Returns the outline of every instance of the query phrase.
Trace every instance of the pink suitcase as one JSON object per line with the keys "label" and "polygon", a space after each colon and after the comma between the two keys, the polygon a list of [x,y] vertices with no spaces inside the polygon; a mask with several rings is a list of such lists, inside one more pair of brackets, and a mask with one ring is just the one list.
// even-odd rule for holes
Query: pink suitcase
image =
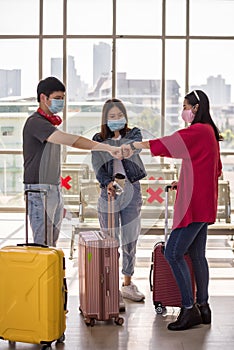
{"label": "pink suitcase", "polygon": [[[166,307],[166,306],[181,307],[181,295],[175,279],[173,275],[172,271],[167,261],[164,256],[165,242],[167,241],[168,231],[168,191],[171,186],[165,186],[165,233],[164,242],[159,242],[155,244],[152,254],[152,262],[150,272],[150,288],[153,293],[153,303],[157,314],[162,314]],[[193,292],[195,298],[195,279],[192,267],[192,263],[190,257],[186,253],[185,258],[190,270]]]}
{"label": "pink suitcase", "polygon": [[115,323],[119,325],[123,325],[124,319],[119,316],[119,254],[118,250],[119,246],[118,241],[109,234],[105,234],[100,231],[87,231],[85,232],[80,232],[78,240],[78,258],[79,282],[80,310],[84,318],[85,323],[88,325],[94,326],[95,320],[104,321],[114,319]]}

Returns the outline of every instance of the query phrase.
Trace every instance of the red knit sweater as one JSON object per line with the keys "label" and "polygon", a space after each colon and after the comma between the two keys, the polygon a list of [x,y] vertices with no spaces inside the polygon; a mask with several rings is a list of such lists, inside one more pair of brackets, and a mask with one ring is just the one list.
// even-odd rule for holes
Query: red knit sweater
{"label": "red knit sweater", "polygon": [[178,183],[176,199],[174,207],[173,229],[187,226],[193,222],[206,222],[210,224],[215,222],[217,210],[218,184],[218,178],[221,174],[222,166],[220,158],[219,145],[217,141],[212,127],[208,124],[197,123],[185,129],[180,130],[171,135],[150,141],[150,149],[153,156],[160,156],[182,159],[181,169]]}

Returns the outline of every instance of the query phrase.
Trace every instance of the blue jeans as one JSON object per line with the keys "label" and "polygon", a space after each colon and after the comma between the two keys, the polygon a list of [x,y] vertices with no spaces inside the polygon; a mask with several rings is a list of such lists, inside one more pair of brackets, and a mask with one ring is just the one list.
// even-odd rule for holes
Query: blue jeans
{"label": "blue jeans", "polygon": [[[128,181],[125,181],[124,191],[121,195],[116,195],[114,201],[114,228],[112,228],[115,236],[118,240],[122,249],[122,273],[127,276],[132,276],[134,272],[136,249],[137,241],[141,230],[140,211],[141,213],[142,200],[140,183],[136,182],[132,184]],[[101,194],[98,201],[98,213],[100,226],[103,231],[108,231],[108,200],[107,189],[105,188],[101,190]]]}
{"label": "blue jeans", "polygon": [[172,231],[167,242],[165,252],[165,256],[171,267],[181,293],[182,301],[182,306],[189,307],[194,304],[194,300],[189,269],[184,257],[184,253],[188,253],[192,261],[193,269],[195,277],[197,291],[196,292],[196,302],[200,304],[208,302],[208,294],[209,272],[207,260],[205,254],[206,250],[207,232],[208,224],[203,222],[195,222],[197,223],[192,223],[186,227],[176,229]]}
{"label": "blue jeans", "polygon": [[[60,231],[63,217],[63,200],[60,185],[40,184],[27,184],[24,189],[38,189],[47,191],[47,245],[52,246],[56,246]],[[29,219],[33,234],[34,243],[41,244],[45,244],[45,228],[44,207],[44,203],[43,194],[37,193],[29,193],[28,197],[29,213]]]}

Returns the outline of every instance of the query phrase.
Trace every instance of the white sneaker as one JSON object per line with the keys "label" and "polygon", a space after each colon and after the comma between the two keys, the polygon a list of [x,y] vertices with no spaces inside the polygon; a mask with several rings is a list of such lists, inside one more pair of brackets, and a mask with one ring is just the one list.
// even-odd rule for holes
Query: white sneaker
{"label": "white sneaker", "polygon": [[122,294],[123,298],[125,298],[129,299],[133,301],[141,301],[145,299],[145,298],[144,294],[139,291],[136,285],[131,282],[130,285],[126,286],[123,285],[121,289]]}

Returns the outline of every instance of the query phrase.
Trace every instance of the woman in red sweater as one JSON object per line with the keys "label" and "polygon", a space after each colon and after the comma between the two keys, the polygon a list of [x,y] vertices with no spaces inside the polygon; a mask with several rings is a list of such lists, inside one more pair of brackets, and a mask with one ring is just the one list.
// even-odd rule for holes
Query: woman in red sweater
{"label": "woman in red sweater", "polygon": [[[183,159],[178,183],[171,184],[178,187],[174,209],[173,227],[165,249],[165,256],[171,267],[180,290],[182,298],[182,308],[176,321],[168,325],[168,330],[184,330],[202,323],[211,324],[211,311],[208,302],[208,293],[209,271],[206,256],[205,257],[208,225],[215,222],[217,210],[218,178],[221,174],[222,166],[220,158],[219,143],[221,137],[218,130],[211,117],[208,97],[202,90],[196,90],[186,95],[184,99],[182,117],[185,122],[191,125],[168,136],[153,140],[141,142],[134,142],[129,146],[123,146],[123,153],[126,158],[136,149],[149,148],[153,156],[163,156],[172,158]],[[187,251],[191,258],[197,286],[196,303],[194,301],[189,270],[183,257]]]}

